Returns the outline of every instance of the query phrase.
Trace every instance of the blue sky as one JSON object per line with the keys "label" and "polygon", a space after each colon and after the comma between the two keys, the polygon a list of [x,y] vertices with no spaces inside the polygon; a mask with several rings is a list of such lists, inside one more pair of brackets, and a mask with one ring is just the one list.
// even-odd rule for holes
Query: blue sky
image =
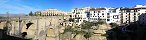
{"label": "blue sky", "polygon": [[71,11],[72,8],[79,8],[88,6],[95,7],[132,7],[138,4],[141,5],[146,5],[146,0],[0,0],[0,14],[5,14],[7,12],[15,14],[27,14],[31,11],[36,12],[34,11],[44,10],[49,8],[53,8],[58,9],[63,11],[67,11],[67,12]]}

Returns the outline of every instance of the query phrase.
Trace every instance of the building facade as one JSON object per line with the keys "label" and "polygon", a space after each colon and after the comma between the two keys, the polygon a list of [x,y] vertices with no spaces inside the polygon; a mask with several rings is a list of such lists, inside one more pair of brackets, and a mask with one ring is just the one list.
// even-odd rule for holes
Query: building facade
{"label": "building facade", "polygon": [[136,22],[138,19],[138,15],[140,15],[140,13],[138,13],[138,10],[134,8],[121,8],[120,12],[121,10],[120,14],[121,13],[120,17],[121,15],[121,23],[126,24],[128,24],[132,22]]}
{"label": "building facade", "polygon": [[121,12],[121,23],[128,24],[134,22],[138,22],[140,24],[145,24],[145,22],[144,22],[146,18],[145,19],[146,14],[145,16],[146,10],[146,6],[138,5],[137,5],[133,8],[121,8],[120,12],[121,10],[120,14]]}
{"label": "building facade", "polygon": [[146,17],[145,19],[146,14],[145,16],[146,10],[146,6],[138,5],[134,6],[136,7],[130,8],[94,8],[90,7],[78,8],[72,9],[72,18],[74,18],[77,24],[77,25],[81,24],[84,20],[92,22],[93,21],[97,21],[98,23],[99,20],[103,20],[107,23],[111,23],[124,24],[129,24],[133,22],[137,22],[141,24],[145,24],[144,20],[145,22],[146,20],[145,21]]}
{"label": "building facade", "polygon": [[108,8],[107,12],[108,10],[107,17],[107,23],[115,23],[120,24],[121,20],[120,22],[121,17],[120,19],[121,15],[120,17],[120,8]]}
{"label": "building facade", "polygon": [[66,12],[61,11],[56,9],[46,9],[48,10],[44,10],[35,12],[36,15],[45,16],[55,16],[66,15]]}
{"label": "building facade", "polygon": [[84,20],[87,21],[93,22],[94,21],[98,22],[99,20],[103,20],[108,23],[118,23],[119,25],[120,21],[119,9],[120,10],[119,8],[94,8],[90,7],[86,7],[84,8],[76,8],[72,10],[73,14],[72,15],[72,19],[73,17],[76,21],[77,25],[81,24]]}

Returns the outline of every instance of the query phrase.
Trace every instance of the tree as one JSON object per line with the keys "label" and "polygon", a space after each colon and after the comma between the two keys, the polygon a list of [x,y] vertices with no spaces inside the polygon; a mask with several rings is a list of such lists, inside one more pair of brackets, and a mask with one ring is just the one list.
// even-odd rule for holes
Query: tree
{"label": "tree", "polygon": [[118,24],[114,23],[110,23],[111,27],[114,28],[120,26]]}
{"label": "tree", "polygon": [[31,11],[29,14],[29,16],[33,16],[33,12]]}
{"label": "tree", "polygon": [[85,31],[84,36],[85,38],[89,40],[89,39],[93,33],[90,29],[92,29],[92,26],[94,26],[94,23],[92,22],[84,21],[81,25],[81,29]]}
{"label": "tree", "polygon": [[69,18],[70,23],[71,22],[74,22],[74,19],[73,18]]}
{"label": "tree", "polygon": [[96,23],[101,24],[105,24],[107,23],[103,20],[100,20]]}
{"label": "tree", "polygon": [[89,39],[92,35],[93,34],[94,34],[93,30],[95,30],[91,27],[96,26],[101,23],[95,22],[82,21],[84,22],[79,26],[75,27],[76,28],[69,27],[65,29],[63,34],[67,32],[72,32],[72,34],[75,34],[73,38],[77,37],[76,36],[76,35],[81,34],[83,34],[85,38],[89,40]]}
{"label": "tree", "polygon": [[[86,39],[89,38],[93,35],[92,34],[91,32],[88,32],[84,34],[84,36]],[[89,40],[90,39],[88,39],[88,40]]]}
{"label": "tree", "polygon": [[34,16],[41,16],[41,12],[39,11],[38,11],[34,13]]}

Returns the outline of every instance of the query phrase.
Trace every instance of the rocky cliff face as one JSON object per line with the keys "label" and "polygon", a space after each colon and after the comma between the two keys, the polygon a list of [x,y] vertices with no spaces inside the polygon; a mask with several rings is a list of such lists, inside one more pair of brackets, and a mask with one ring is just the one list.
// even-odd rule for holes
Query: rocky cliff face
{"label": "rocky cliff face", "polygon": [[[94,30],[93,29],[94,33],[89,39],[90,40],[107,40],[106,37],[107,36],[106,33],[107,30],[111,29],[110,25],[106,24],[102,24],[98,25],[99,28]],[[84,37],[84,34],[77,34],[75,38],[72,38],[76,35],[74,33],[73,35],[70,31],[68,34],[68,32],[64,34],[60,37],[64,39],[61,40],[67,40],[71,39],[67,37],[71,37],[72,40],[89,40]],[[95,26],[94,25],[94,27],[95,27]]]}
{"label": "rocky cliff face", "polygon": [[[21,20],[20,18],[20,20],[16,18],[16,19],[12,21],[12,19],[9,24],[11,24],[7,27],[10,28],[7,30],[11,30],[7,33],[9,33],[9,35],[13,36],[22,37],[22,35],[20,34],[25,33],[26,33],[25,37],[23,38],[28,38],[29,39],[30,38],[44,40],[49,38],[53,38],[51,39],[53,40],[54,37],[55,40],[58,39],[57,37],[59,33],[58,32],[58,27],[63,20],[63,18],[61,17],[54,16],[50,17],[33,17],[23,20],[25,19]],[[3,29],[3,27],[6,25],[3,25],[7,23],[5,22],[1,22],[0,24],[0,28]]]}
{"label": "rocky cliff face", "polygon": [[[71,33],[67,33],[63,35],[60,35],[61,31],[62,33],[63,31],[65,28],[65,27],[60,25],[60,23],[61,23],[65,20],[61,17],[53,16],[51,17],[33,17],[27,18],[24,20],[25,19],[21,20],[18,20],[18,18],[14,19],[16,20],[10,21],[10,22],[8,27],[10,31],[9,30],[9,35],[13,36],[17,36],[18,37],[30,39],[31,37],[33,40],[37,39],[44,40],[46,39],[47,40],[60,40],[58,39],[63,40],[88,40],[84,37],[85,36],[81,34],[77,35],[74,39],[73,36],[75,35]],[[106,40],[106,35],[105,35],[107,30],[111,28],[110,27],[108,24],[103,24],[98,26],[99,28],[95,30],[94,31],[93,29],[94,33],[89,39],[90,40]],[[3,24],[6,24],[6,22],[2,22],[0,24],[0,28],[2,29],[6,26]],[[25,37],[22,37],[23,36]]]}

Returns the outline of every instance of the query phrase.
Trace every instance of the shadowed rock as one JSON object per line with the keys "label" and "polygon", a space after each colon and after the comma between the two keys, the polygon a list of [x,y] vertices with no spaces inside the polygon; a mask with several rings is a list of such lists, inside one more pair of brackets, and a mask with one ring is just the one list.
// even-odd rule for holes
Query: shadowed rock
{"label": "shadowed rock", "polygon": [[25,29],[27,29],[34,23],[28,23],[26,24],[27,28]]}

